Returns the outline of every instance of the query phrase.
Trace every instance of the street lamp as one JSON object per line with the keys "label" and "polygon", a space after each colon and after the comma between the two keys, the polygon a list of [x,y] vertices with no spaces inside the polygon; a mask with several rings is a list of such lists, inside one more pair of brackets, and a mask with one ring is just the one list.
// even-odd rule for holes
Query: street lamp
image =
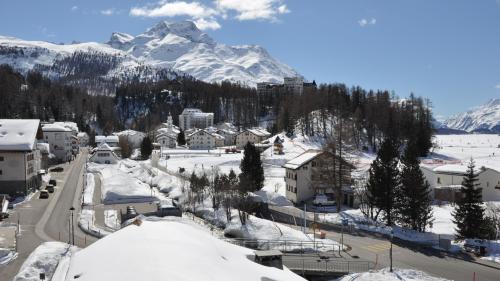
{"label": "street lamp", "polygon": [[390,272],[393,272],[393,239],[394,233],[392,229],[391,228],[390,239]]}
{"label": "street lamp", "polygon": [[74,243],[74,217],[73,219],[74,215],[74,211],[75,209],[76,208],[72,207],[69,209],[71,213],[71,229],[72,245],[76,245]]}

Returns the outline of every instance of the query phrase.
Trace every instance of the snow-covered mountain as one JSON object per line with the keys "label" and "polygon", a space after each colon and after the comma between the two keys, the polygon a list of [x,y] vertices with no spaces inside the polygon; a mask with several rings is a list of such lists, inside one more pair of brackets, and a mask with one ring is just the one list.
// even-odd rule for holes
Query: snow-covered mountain
{"label": "snow-covered mountain", "polygon": [[469,132],[477,132],[496,133],[500,133],[500,98],[494,98],[489,101],[485,104],[481,106],[475,107],[468,111],[451,117],[444,121],[444,125],[449,128],[453,129],[462,130]]}
{"label": "snow-covered mountain", "polygon": [[218,82],[226,80],[252,86],[261,81],[282,82],[284,76],[298,76],[297,71],[273,58],[263,47],[255,45],[230,46],[216,42],[206,34],[199,30],[192,21],[182,21],[174,23],[161,22],[141,34],[134,36],[124,33],[114,32],[107,43],[94,43],[57,44],[40,41],[27,41],[15,38],[0,36],[0,64],[6,63],[23,72],[36,69],[52,77],[60,78],[69,77],[85,79],[93,78],[110,79],[154,78],[166,70],[172,70],[178,73],[190,75],[198,79],[208,82]]}

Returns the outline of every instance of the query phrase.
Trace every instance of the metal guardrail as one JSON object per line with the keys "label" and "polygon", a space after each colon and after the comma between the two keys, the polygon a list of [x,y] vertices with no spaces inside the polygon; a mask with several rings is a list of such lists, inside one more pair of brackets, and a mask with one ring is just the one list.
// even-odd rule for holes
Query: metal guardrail
{"label": "metal guardrail", "polygon": [[368,261],[354,261],[323,259],[306,259],[302,258],[292,259],[286,259],[282,260],[284,265],[291,270],[296,272],[311,273],[357,273],[369,271],[371,268],[371,263]]}
{"label": "metal guardrail", "polygon": [[339,251],[340,245],[332,243],[326,243],[322,241],[307,241],[285,240],[272,240],[254,239],[232,238],[224,238],[225,241],[241,246],[248,248],[259,250],[278,250],[284,253],[295,253],[318,252],[335,252]]}

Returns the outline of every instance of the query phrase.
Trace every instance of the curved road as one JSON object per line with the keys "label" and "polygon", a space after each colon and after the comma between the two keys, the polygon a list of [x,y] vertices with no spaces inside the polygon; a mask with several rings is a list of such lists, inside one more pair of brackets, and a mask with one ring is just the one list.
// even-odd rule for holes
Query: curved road
{"label": "curved road", "polygon": [[49,199],[38,199],[39,193],[35,193],[31,199],[17,206],[11,214],[8,222],[15,223],[20,222],[20,234],[18,238],[17,245],[18,258],[7,265],[0,266],[0,272],[1,280],[12,280],[19,270],[23,263],[34,249],[43,242],[50,241],[59,241],[69,243],[69,231],[70,207],[74,206],[76,210],[74,214],[75,232],[75,246],[84,247],[96,241],[97,239],[82,232],[77,225],[78,218],[78,214],[80,210],[80,198],[83,186],[83,177],[84,169],[87,157],[87,150],[83,148],[74,162],[58,165],[64,168],[64,172],[60,173],[51,173],[53,178],[57,179],[57,186],[55,192],[51,194]]}

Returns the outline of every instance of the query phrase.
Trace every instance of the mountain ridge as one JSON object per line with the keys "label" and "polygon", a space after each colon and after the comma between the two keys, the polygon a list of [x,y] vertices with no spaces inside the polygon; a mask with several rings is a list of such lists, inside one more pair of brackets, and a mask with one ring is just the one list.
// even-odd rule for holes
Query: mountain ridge
{"label": "mountain ridge", "polygon": [[465,112],[454,115],[444,121],[443,124],[448,128],[457,130],[461,130],[469,132],[484,133],[500,133],[500,98],[492,98],[486,103],[482,105],[474,107]]}

